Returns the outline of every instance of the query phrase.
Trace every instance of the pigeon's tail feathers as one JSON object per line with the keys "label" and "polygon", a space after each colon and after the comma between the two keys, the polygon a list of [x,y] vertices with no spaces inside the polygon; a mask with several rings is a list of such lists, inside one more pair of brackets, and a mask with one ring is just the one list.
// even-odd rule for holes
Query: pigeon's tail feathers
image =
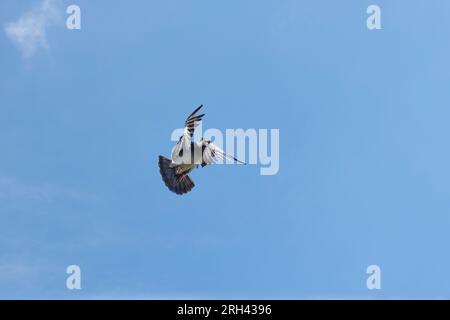
{"label": "pigeon's tail feathers", "polygon": [[159,156],[159,163],[160,173],[165,184],[171,191],[179,195],[184,194],[192,190],[195,185],[188,175],[184,173],[177,173],[179,166],[171,167],[171,160],[166,158],[162,156]]}
{"label": "pigeon's tail feathers", "polygon": [[171,190],[180,195],[181,195],[186,193],[192,190],[194,186],[195,186],[193,182],[187,174],[180,174],[178,178],[178,182],[176,186],[175,185],[175,190]]}

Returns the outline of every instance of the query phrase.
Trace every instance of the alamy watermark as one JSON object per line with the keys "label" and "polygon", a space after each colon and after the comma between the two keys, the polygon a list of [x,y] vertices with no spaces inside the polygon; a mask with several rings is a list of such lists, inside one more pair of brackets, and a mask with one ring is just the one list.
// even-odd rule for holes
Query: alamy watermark
{"label": "alamy watermark", "polygon": [[[217,146],[225,151],[229,155],[249,164],[261,164],[260,175],[274,175],[278,173],[280,164],[279,153],[279,129],[256,129],[252,128],[248,129],[226,129],[225,134],[220,130],[215,128],[211,128],[203,132],[201,123],[196,129],[193,138],[193,142],[201,138],[209,140]],[[171,141],[178,142],[184,132],[184,128],[174,129],[171,135]],[[216,163],[221,164],[231,164],[235,162],[231,159],[224,160],[217,159]]]}
{"label": "alamy watermark", "polygon": [[378,30],[382,28],[381,25],[381,8],[377,5],[369,5],[366,11],[368,15],[369,13],[370,15],[367,19],[366,24],[368,29],[371,30]]}
{"label": "alamy watermark", "polygon": [[366,270],[366,273],[370,275],[369,276],[366,281],[366,285],[369,290],[372,290],[377,289],[377,290],[381,289],[381,268],[377,265],[369,265]]}
{"label": "alamy watermark", "polygon": [[81,28],[81,10],[79,6],[74,4],[71,5],[66,8],[66,13],[70,15],[66,18],[66,25],[67,29],[72,30],[80,30]]}
{"label": "alamy watermark", "polygon": [[77,265],[69,265],[66,269],[66,273],[70,275],[66,278],[66,288],[70,290],[80,290],[81,288],[81,268]]}

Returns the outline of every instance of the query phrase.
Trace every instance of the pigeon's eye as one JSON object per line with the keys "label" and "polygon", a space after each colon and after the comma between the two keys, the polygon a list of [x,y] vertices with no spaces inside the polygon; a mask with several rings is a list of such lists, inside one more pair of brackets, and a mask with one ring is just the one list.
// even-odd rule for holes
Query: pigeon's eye
{"label": "pigeon's eye", "polygon": [[181,148],[179,152],[179,157],[183,157],[183,148]]}

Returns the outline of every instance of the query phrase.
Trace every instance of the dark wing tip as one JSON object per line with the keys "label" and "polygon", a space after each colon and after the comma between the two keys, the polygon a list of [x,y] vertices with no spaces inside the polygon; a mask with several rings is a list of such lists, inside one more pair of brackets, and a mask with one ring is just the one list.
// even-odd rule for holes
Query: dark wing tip
{"label": "dark wing tip", "polygon": [[203,106],[203,104],[202,104],[194,110],[188,117],[188,119],[198,112]]}

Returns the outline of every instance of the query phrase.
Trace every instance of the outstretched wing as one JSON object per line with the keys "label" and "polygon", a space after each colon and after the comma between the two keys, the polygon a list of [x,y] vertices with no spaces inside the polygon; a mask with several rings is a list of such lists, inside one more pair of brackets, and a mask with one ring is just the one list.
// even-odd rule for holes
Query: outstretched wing
{"label": "outstretched wing", "polygon": [[227,161],[225,159],[229,159],[237,162],[242,164],[246,164],[245,162],[241,161],[234,157],[225,153],[223,150],[208,140],[202,140],[202,156],[203,158],[202,167],[208,165],[208,164],[212,164],[219,160]]}
{"label": "outstretched wing", "polygon": [[172,159],[175,160],[175,158],[182,157],[183,150],[190,150],[192,138],[195,130],[201,122],[202,118],[205,114],[195,115],[204,105],[201,105],[195,109],[187,118],[185,122],[184,130],[183,134],[180,139],[176,146],[174,147],[172,155]]}
{"label": "outstretched wing", "polygon": [[195,109],[188,117],[185,122],[184,132],[183,137],[184,138],[191,140],[194,133],[196,127],[201,123],[202,119],[202,118],[205,114],[196,115],[196,113],[204,106],[202,105],[201,105]]}
{"label": "outstretched wing", "polygon": [[205,114],[196,115],[196,113],[204,106],[202,105],[201,105],[195,109],[187,118],[185,122],[183,135],[180,138],[180,140],[178,144],[186,150],[190,148],[191,141],[195,130],[201,122],[202,118]]}

